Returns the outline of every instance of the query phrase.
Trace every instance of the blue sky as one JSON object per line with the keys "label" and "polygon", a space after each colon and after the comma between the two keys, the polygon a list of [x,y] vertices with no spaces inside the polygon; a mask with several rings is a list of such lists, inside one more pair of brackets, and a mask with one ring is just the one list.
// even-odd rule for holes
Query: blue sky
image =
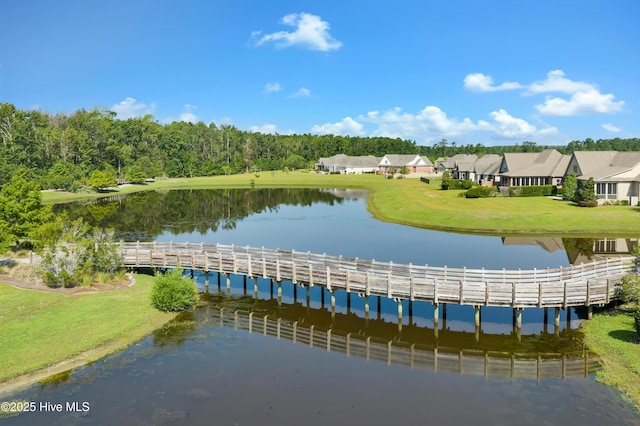
{"label": "blue sky", "polygon": [[310,0],[266,2],[262,0],[209,1],[117,0],[108,2],[34,0],[4,4],[0,29],[0,102],[10,102],[20,108],[70,114],[78,109],[107,108],[123,119],[151,113],[160,124],[180,120],[233,125],[240,129],[274,133],[304,133],[402,137],[428,146],[445,138],[458,144],[500,145],[534,141],[540,144],[565,144],[571,140],[640,137],[640,37],[637,30],[640,6],[637,0],[581,1],[460,1],[359,1]]}

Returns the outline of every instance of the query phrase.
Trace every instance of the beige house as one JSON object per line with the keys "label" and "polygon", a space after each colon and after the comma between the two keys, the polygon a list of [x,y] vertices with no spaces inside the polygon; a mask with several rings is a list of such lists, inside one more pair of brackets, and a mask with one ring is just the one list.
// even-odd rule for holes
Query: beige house
{"label": "beige house", "polygon": [[320,158],[316,166],[317,170],[328,172],[338,172],[344,174],[376,173],[378,169],[378,164],[379,160],[373,156],[348,156],[344,154],[338,154],[331,157],[325,158]]}
{"label": "beige house", "polygon": [[628,200],[631,205],[638,205],[640,190],[640,152],[594,151],[575,151],[571,157],[565,175],[575,174],[579,180],[587,180],[592,177],[595,182],[595,191],[602,204],[608,200]]}
{"label": "beige house", "polygon": [[457,154],[453,156],[445,159],[439,159],[436,161],[437,165],[437,173],[443,173],[448,170],[453,178],[460,179],[469,179],[466,174],[472,171],[473,165],[478,158],[477,155],[471,154]]}
{"label": "beige house", "polygon": [[383,156],[378,165],[380,173],[385,174],[393,171],[394,169],[399,171],[401,168],[406,167],[409,173],[433,173],[434,168],[432,163],[428,158],[417,155],[406,155],[388,154]]}
{"label": "beige house", "polygon": [[502,160],[499,171],[501,178],[500,184],[508,186],[561,185],[571,158],[569,155],[564,155],[554,149],[547,149],[541,152],[523,153],[505,153]]}

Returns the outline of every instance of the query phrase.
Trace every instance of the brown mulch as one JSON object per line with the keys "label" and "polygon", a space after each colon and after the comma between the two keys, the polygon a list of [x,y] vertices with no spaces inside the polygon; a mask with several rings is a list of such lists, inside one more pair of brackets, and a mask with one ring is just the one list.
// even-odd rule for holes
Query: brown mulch
{"label": "brown mulch", "polygon": [[45,285],[43,281],[33,270],[30,266],[16,264],[11,267],[0,270],[0,283],[7,284],[17,288],[56,293],[63,294],[83,294],[119,290],[132,286],[135,282],[134,277],[129,273],[122,280],[112,280],[107,283],[94,282],[89,286],[79,286],[71,288],[52,288]]}

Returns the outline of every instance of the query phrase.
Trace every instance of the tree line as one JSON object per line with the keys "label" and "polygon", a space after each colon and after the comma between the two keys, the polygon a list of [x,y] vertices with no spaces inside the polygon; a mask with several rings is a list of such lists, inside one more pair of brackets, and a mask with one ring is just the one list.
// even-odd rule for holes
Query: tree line
{"label": "tree line", "polygon": [[[266,134],[240,130],[231,125],[178,122],[161,124],[151,115],[123,120],[117,119],[115,113],[106,109],[96,108],[89,110],[81,109],[69,115],[64,113],[51,114],[37,110],[21,110],[9,103],[0,103],[0,187],[4,184],[19,170],[25,171],[28,178],[39,182],[43,189],[52,188],[71,189],[80,182],[86,182],[95,171],[131,181],[160,176],[181,177],[228,174],[259,170],[293,169],[310,167],[320,158],[342,153],[352,155],[420,154],[432,159],[462,153],[482,155],[493,153],[538,151],[547,148],[528,141],[510,146],[458,145],[444,139],[430,146],[418,146],[415,141],[384,137],[362,137],[306,134],[294,135]],[[564,154],[576,150],[640,150],[640,139],[626,139],[573,141],[564,147],[555,147]]]}

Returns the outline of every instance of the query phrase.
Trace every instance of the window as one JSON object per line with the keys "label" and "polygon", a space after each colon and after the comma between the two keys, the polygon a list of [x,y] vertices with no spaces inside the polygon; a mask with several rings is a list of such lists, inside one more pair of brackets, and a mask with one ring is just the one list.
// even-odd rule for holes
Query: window
{"label": "window", "polygon": [[607,191],[608,197],[606,198],[615,199],[617,198],[617,183],[608,183],[607,186]]}
{"label": "window", "polygon": [[607,183],[596,183],[596,195],[600,198],[606,198]]}

